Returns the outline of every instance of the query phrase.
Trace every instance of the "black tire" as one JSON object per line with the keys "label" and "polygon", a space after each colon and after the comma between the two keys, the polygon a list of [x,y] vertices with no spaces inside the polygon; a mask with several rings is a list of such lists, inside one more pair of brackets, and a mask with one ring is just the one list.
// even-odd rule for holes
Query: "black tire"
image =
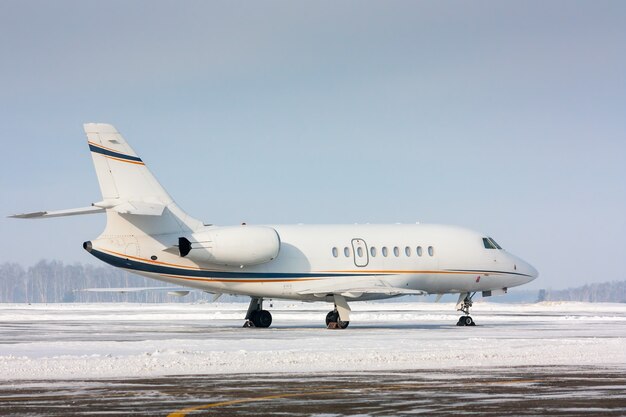
{"label": "black tire", "polygon": [[267,328],[271,326],[272,320],[272,316],[270,312],[266,310],[259,310],[257,316],[257,318],[258,326],[256,322],[257,327],[263,328]]}
{"label": "black tire", "polygon": [[344,329],[348,327],[349,323],[349,321],[345,321],[337,320],[337,325],[340,329]]}
{"label": "black tire", "polygon": [[463,325],[466,326],[470,326],[475,325],[475,324],[473,320],[470,316],[467,316],[463,318]]}
{"label": "black tire", "polygon": [[253,311],[250,317],[250,321],[253,323],[254,327],[260,327],[258,318],[259,316],[259,311]]}
{"label": "black tire", "polygon": [[272,317],[270,312],[266,310],[253,311],[251,319],[255,327],[260,328],[269,328],[272,322]]}
{"label": "black tire", "polygon": [[339,317],[338,312],[334,311],[331,311],[327,314],[326,319],[326,323],[327,327],[331,322],[337,322],[339,321]]}

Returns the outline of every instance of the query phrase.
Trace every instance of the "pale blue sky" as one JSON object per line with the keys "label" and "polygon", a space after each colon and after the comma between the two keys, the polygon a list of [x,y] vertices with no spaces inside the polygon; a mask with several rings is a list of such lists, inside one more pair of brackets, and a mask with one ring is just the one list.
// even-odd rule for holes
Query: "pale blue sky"
{"label": "pale blue sky", "polygon": [[[215,224],[258,223],[362,223],[426,222],[459,224],[487,233],[512,252],[534,264],[542,275],[528,288],[576,286],[588,282],[626,279],[626,7],[622,1],[426,2],[329,2],[85,1],[0,1],[0,116],[2,149],[0,214],[78,207],[101,199],[82,128],[83,122],[109,122],[118,128],[177,201],[190,214]],[[81,247],[83,241],[97,237],[105,221],[101,215],[41,221],[0,220],[0,261],[16,261],[28,266],[43,258],[96,263]]]}

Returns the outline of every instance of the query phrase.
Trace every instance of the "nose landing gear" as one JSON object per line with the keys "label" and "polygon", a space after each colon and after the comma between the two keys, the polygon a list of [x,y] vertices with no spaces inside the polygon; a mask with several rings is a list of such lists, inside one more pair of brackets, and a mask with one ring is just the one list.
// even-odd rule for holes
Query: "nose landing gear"
{"label": "nose landing gear", "polygon": [[474,326],[476,325],[474,321],[470,316],[470,308],[473,304],[472,299],[475,294],[475,292],[470,295],[470,293],[463,293],[459,294],[459,298],[456,306],[458,311],[462,311],[465,315],[460,317],[457,323],[457,326]]}
{"label": "nose landing gear", "polygon": [[476,325],[472,318],[468,315],[469,316],[461,316],[458,321],[456,325],[459,326],[474,326]]}

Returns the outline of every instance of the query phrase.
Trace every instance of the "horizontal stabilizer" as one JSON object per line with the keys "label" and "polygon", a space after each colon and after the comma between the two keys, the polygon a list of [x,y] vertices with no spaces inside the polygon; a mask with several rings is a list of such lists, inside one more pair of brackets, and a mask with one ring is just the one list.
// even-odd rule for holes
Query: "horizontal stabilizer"
{"label": "horizontal stabilizer", "polygon": [[14,218],[31,219],[70,216],[105,212],[106,209],[111,209],[121,214],[145,215],[150,216],[161,216],[166,206],[160,203],[145,201],[126,201],[115,199],[94,203],[89,207],[52,211],[43,211],[19,214],[9,216],[7,217]]}
{"label": "horizontal stabilizer", "polygon": [[80,215],[98,213],[106,211],[102,208],[93,206],[80,208],[70,209],[54,211],[43,211],[28,213],[12,215],[7,217],[13,218],[30,219],[58,217]]}
{"label": "horizontal stabilizer", "polygon": [[160,216],[163,212],[165,208],[165,205],[156,203],[149,203],[138,201],[130,201],[113,207],[113,210],[121,214],[145,215],[154,216]]}

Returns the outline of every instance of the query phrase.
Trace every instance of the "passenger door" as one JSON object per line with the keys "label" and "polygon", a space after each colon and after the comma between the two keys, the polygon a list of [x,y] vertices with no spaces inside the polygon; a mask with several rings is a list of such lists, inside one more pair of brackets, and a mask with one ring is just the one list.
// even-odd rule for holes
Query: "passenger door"
{"label": "passenger door", "polygon": [[368,265],[369,260],[369,256],[367,246],[363,239],[356,238],[351,240],[352,246],[355,266],[359,267],[364,267]]}

